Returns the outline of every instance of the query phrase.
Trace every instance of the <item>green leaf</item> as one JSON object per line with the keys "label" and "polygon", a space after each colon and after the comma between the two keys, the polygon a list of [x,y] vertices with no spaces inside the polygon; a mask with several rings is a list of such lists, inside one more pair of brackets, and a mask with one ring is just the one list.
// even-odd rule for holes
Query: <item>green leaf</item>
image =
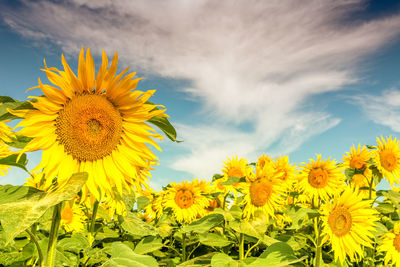
{"label": "green leaf", "polygon": [[144,267],[157,267],[159,266],[155,258],[147,255],[141,255],[136,253],[130,248],[124,244],[118,242],[112,243],[112,252],[111,259],[102,266],[123,267],[127,266]]}
{"label": "green leaf", "polygon": [[387,214],[391,213],[395,211],[395,209],[392,204],[388,203],[380,203],[379,205],[375,207],[377,211],[378,211],[382,214]]}
{"label": "green leaf", "polygon": [[259,256],[260,257],[247,266],[252,267],[256,267],[267,266],[280,267],[287,266],[294,263],[299,262],[307,258],[306,256],[299,259],[295,256],[293,250],[287,243],[283,242],[279,242],[271,245]]}
{"label": "green leaf", "polygon": [[16,154],[11,155],[7,157],[1,158],[0,159],[0,165],[6,165],[18,167],[28,172],[26,168],[26,165],[28,161],[25,153],[23,153],[19,159],[18,161],[18,155]]}
{"label": "green leaf", "polygon": [[134,250],[135,253],[140,254],[145,254],[150,253],[157,250],[161,249],[163,247],[162,240],[159,238],[154,237],[156,236],[148,236],[144,238],[136,245],[136,246]]}
{"label": "green leaf", "polygon": [[14,102],[18,102],[12,98],[8,96],[0,96],[0,103]]}
{"label": "green leaf", "polygon": [[1,185],[0,186],[0,205],[3,204],[15,202],[29,198],[35,195],[45,194],[44,192],[38,189],[32,187],[26,186]]}
{"label": "green leaf", "polygon": [[145,236],[155,236],[158,234],[158,230],[148,223],[140,219],[135,213],[129,212],[128,212],[127,216],[123,217],[124,216],[118,216],[119,221],[123,230],[133,235],[142,237]]}
{"label": "green leaf", "polygon": [[291,218],[292,222],[292,224],[290,228],[288,229],[299,229],[302,224],[307,217],[308,214],[312,214],[317,213],[318,215],[318,212],[308,208],[293,206],[294,207],[290,207],[286,212],[287,215]]}
{"label": "green leaf", "polygon": [[189,225],[185,225],[182,229],[183,233],[193,232],[198,233],[203,233],[207,232],[214,227],[218,225],[224,221],[224,219],[223,215],[219,214],[210,214],[205,216],[199,220],[191,223]]}
{"label": "green leaf", "polygon": [[235,177],[231,176],[227,179],[228,180],[220,184],[225,186],[228,185],[233,185],[239,182],[245,182],[245,180],[240,177]]}
{"label": "green leaf", "polygon": [[152,202],[145,196],[139,196],[137,199],[137,209],[138,211],[143,210],[146,206],[150,204]]}
{"label": "green leaf", "polygon": [[[177,142],[183,142],[176,139],[177,135],[175,128],[172,125],[167,118],[167,117],[156,116],[148,120],[148,122],[156,126],[162,131],[163,131],[166,136],[172,141]],[[149,101],[146,101],[146,104],[150,104],[153,105],[155,104]],[[156,106],[155,110],[159,110],[158,106],[157,108]]]}
{"label": "green leaf", "polygon": [[[195,267],[210,266],[212,257],[217,253],[213,252],[211,253],[210,253],[196,257],[192,259],[181,263],[182,264],[177,265],[177,267]],[[175,266],[175,264],[173,265],[167,265],[168,267],[171,266]]]}
{"label": "green leaf", "polygon": [[4,231],[4,235],[6,239],[6,244],[13,240],[13,238],[39,220],[40,218],[47,210],[60,202],[73,199],[81,189],[86,182],[88,177],[87,173],[78,173],[72,175],[70,179],[61,187],[54,191],[47,193],[41,192],[41,191],[19,199],[19,201],[8,203],[0,204],[0,220]]}
{"label": "green leaf", "polygon": [[72,252],[77,254],[82,250],[88,249],[90,246],[90,244],[87,238],[84,233],[75,233],[69,238],[64,238],[57,243],[57,248],[62,249],[60,250]]}
{"label": "green leaf", "polygon": [[1,102],[4,103],[0,105],[0,121],[4,120],[13,119],[20,119],[20,117],[18,117],[10,113],[9,113],[7,109],[17,110],[28,109],[34,109],[34,108],[30,102],[28,101],[21,102],[16,100],[12,100],[14,101]]}
{"label": "green leaf", "polygon": [[224,247],[229,245],[233,242],[229,240],[225,238],[226,237],[215,233],[204,233],[199,236],[199,242],[207,246],[218,247]]}
{"label": "green leaf", "polygon": [[219,254],[215,254],[211,259],[211,266],[214,267],[234,267],[245,266],[245,264],[244,263],[240,263],[236,261],[226,254],[222,253],[217,253]]}
{"label": "green leaf", "polygon": [[17,135],[14,137],[10,137],[12,141],[10,142],[6,142],[6,144],[12,147],[20,149],[24,148],[33,138],[24,136],[22,135]]}

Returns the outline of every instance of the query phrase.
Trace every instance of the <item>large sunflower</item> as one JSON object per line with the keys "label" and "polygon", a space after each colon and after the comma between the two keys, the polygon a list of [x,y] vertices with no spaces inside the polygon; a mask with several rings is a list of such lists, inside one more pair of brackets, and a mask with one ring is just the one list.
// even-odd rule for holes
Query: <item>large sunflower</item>
{"label": "large sunflower", "polygon": [[171,208],[173,215],[178,222],[187,222],[189,223],[198,217],[202,216],[206,214],[205,208],[209,206],[210,200],[201,194],[201,189],[197,186],[198,182],[192,182],[194,183],[184,181],[179,184],[172,182],[170,188],[166,192],[164,199],[164,208]]}
{"label": "large sunflower", "polygon": [[339,168],[338,169],[334,160],[327,159],[325,160],[321,160],[321,155],[317,155],[317,160],[310,159],[309,164],[303,163],[301,172],[298,177],[299,177],[298,185],[300,189],[304,191],[304,193],[314,199],[319,198],[325,201],[332,195],[340,191],[344,184],[344,176]]}
{"label": "large sunflower", "polygon": [[400,142],[395,137],[393,140],[391,136],[386,140],[382,136],[381,139],[377,138],[378,147],[374,154],[374,159],[376,166],[382,175],[386,177],[391,185],[394,183],[400,183]]}
{"label": "large sunflower", "polygon": [[43,149],[41,162],[34,170],[42,169],[46,176],[46,184],[52,184],[52,178],[57,177],[57,181],[60,185],[75,172],[86,172],[90,175],[87,182],[83,189],[83,196],[90,192],[99,200],[105,193],[112,197],[116,191],[122,196],[123,188],[130,190],[132,186],[139,187],[147,182],[138,171],[149,167],[149,163],[157,159],[146,143],[160,149],[151,137],[162,138],[145,122],[155,116],[167,116],[157,106],[146,102],[153,95],[155,90],[144,92],[135,89],[140,79],[133,79],[135,72],[124,76],[128,69],[124,70],[116,76],[118,57],[116,52],[109,69],[107,56],[103,50],[102,62],[96,77],[94,62],[88,48],[86,52],[86,59],[82,48],[79,57],[78,78],[72,71],[62,55],[63,71],[45,66],[45,71],[49,80],[53,85],[44,85],[39,78],[39,86],[35,87],[42,90],[45,96],[35,97],[32,103],[34,110],[14,111],[14,114],[24,118],[16,127],[23,127],[18,133],[33,138],[22,151],[33,151]]}
{"label": "large sunflower", "polygon": [[377,249],[385,254],[385,265],[389,265],[390,262],[397,267],[400,267],[400,224],[398,221],[394,226],[393,230],[383,235],[382,238],[383,239],[381,245],[379,245]]}
{"label": "large sunflower", "polygon": [[371,208],[371,201],[361,199],[363,198],[349,186],[346,189],[340,197],[335,197],[332,203],[326,203],[322,208],[323,233],[325,236],[325,240],[329,240],[332,245],[332,248],[334,252],[335,260],[339,260],[342,264],[344,262],[347,254],[350,258],[351,261],[359,261],[363,256],[363,246],[371,247],[373,235],[372,233],[375,229],[374,223],[378,220],[377,211]]}
{"label": "large sunflower", "polygon": [[279,209],[283,202],[282,197],[284,191],[284,187],[282,185],[282,181],[278,178],[279,172],[278,174],[272,165],[266,164],[262,168],[258,166],[257,167],[256,175],[245,184],[243,202],[244,207],[243,214],[246,219],[250,219],[254,217],[257,211],[264,213],[268,217],[274,217],[275,210]]}

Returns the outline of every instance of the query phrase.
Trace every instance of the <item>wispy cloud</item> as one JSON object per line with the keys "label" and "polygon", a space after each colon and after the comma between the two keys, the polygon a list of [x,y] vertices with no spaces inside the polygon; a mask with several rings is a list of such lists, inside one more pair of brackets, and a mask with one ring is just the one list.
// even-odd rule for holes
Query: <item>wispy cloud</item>
{"label": "wispy cloud", "polygon": [[400,132],[400,90],[394,88],[387,90],[383,91],[381,95],[361,95],[353,97],[372,121],[378,124],[390,127],[390,129],[396,132]]}
{"label": "wispy cloud", "polygon": [[[188,153],[175,160],[174,168],[187,171],[200,176],[206,176],[219,169],[222,160],[235,153],[250,157],[276,143],[282,152],[289,153],[310,137],[337,125],[340,120],[322,110],[316,111],[303,109],[310,96],[340,89],[345,85],[356,82],[358,78],[358,64],[366,56],[394,39],[400,32],[400,15],[365,21],[351,21],[351,15],[365,7],[366,1],[295,1],[205,1],[92,1],[76,0],[71,2],[25,1],[19,9],[2,9],[0,13],[6,23],[15,30],[26,36],[56,43],[67,53],[76,53],[82,45],[89,46],[98,53],[104,48],[109,54],[117,49],[125,64],[141,67],[143,71],[167,77],[190,80],[192,86],[182,91],[203,104],[202,114],[213,124],[185,124],[178,127]],[[250,124],[250,129],[243,127]],[[286,140],[296,140],[291,143]]]}

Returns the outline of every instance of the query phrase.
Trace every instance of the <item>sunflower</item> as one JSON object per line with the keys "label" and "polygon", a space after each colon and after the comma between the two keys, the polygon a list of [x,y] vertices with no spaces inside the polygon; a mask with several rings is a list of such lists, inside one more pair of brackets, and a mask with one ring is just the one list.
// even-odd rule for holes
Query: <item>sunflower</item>
{"label": "sunflower", "polygon": [[373,153],[370,151],[364,146],[360,147],[362,146],[359,143],[357,148],[356,150],[354,143],[353,145],[350,152],[351,153],[347,152],[346,153],[343,157],[344,164],[343,165],[344,168],[354,168],[358,170],[361,170],[367,167],[368,165],[367,161],[373,156]]}
{"label": "sunflower", "polygon": [[85,221],[86,217],[82,209],[79,205],[80,204],[74,204],[70,205],[70,202],[66,202],[65,206],[61,212],[61,220],[60,224],[64,227],[67,232],[80,232],[84,230],[85,226]]}
{"label": "sunflower", "polygon": [[290,164],[289,161],[289,157],[287,156],[279,156],[278,158],[273,161],[274,167],[276,171],[278,174],[277,178],[281,180],[287,189],[291,188],[295,178],[296,167],[294,164]]}
{"label": "sunflower", "polygon": [[265,155],[263,152],[263,155],[258,158],[257,165],[258,166],[261,168],[263,168],[265,164],[268,164],[272,162],[272,158],[268,155]]}
{"label": "sunflower", "polygon": [[347,187],[340,197],[335,197],[332,203],[326,203],[322,208],[322,215],[324,242],[325,241],[329,240],[332,245],[335,259],[343,263],[347,255],[349,256],[351,261],[359,261],[363,256],[363,246],[371,247],[373,235],[372,233],[375,229],[375,222],[379,220],[377,211],[371,208],[372,202],[368,200],[362,200],[362,197],[355,191],[351,187]]}
{"label": "sunflower", "polygon": [[[363,198],[364,199],[368,199],[369,197],[369,181],[371,181],[372,177],[372,172],[368,164],[367,167],[364,169],[363,173],[354,174],[351,179],[350,183],[353,187],[357,188],[359,193]],[[372,185],[371,198],[374,199],[376,195],[375,188],[375,184],[373,181]]]}
{"label": "sunflower", "polygon": [[31,176],[27,178],[26,177],[26,181],[24,185],[27,186],[33,187],[44,191],[46,191],[50,188],[45,188],[44,185],[44,176],[43,172],[38,171],[40,172],[31,173]]}
{"label": "sunflower", "polygon": [[324,201],[328,200],[331,195],[338,193],[344,184],[344,177],[339,168],[336,167],[336,163],[334,160],[330,160],[330,158],[325,160],[321,160],[321,155],[317,155],[317,160],[310,159],[309,164],[303,163],[301,172],[298,177],[299,177],[298,185],[300,190],[304,191],[304,194],[309,195],[313,200],[318,198]]}
{"label": "sunflower", "polygon": [[244,207],[243,212],[243,217],[250,221],[255,214],[260,211],[268,217],[274,217],[274,212],[279,209],[283,202],[281,197],[283,193],[284,188],[282,186],[281,180],[278,179],[276,170],[271,165],[267,164],[251,179],[246,184],[245,182],[243,203]]}
{"label": "sunflower", "polygon": [[192,183],[185,181],[178,184],[174,182],[171,183],[171,187],[167,189],[164,198],[164,208],[170,208],[175,219],[179,222],[185,222],[189,223],[198,217],[205,215],[206,211],[205,209],[210,203],[209,199],[202,195],[199,187],[194,185],[197,183]]}
{"label": "sunflower", "polygon": [[[3,158],[11,155],[12,153],[9,146],[4,142],[9,142],[11,141],[10,137],[14,135],[11,130],[11,129],[8,125],[3,122],[0,122],[0,158]],[[0,175],[7,175],[9,168],[10,170],[10,166],[6,165],[0,165]]]}
{"label": "sunflower", "polygon": [[400,145],[399,141],[394,137],[393,141],[391,135],[386,141],[382,136],[381,139],[377,138],[378,147],[374,154],[374,161],[378,169],[382,174],[382,175],[386,177],[391,185],[394,183],[400,183]]}
{"label": "sunflower", "polygon": [[382,241],[381,245],[379,245],[377,249],[385,254],[385,264],[387,267],[390,262],[397,267],[400,267],[400,223],[396,222],[392,231],[388,232],[382,236]]}
{"label": "sunflower", "polygon": [[94,195],[98,201],[105,194],[112,198],[117,191],[121,196],[124,188],[130,191],[132,187],[140,187],[147,182],[137,171],[149,167],[149,163],[157,159],[147,144],[152,145],[160,150],[159,145],[150,137],[162,139],[146,122],[155,116],[168,116],[163,113],[166,109],[157,109],[156,105],[150,104],[146,101],[154,94],[155,90],[144,92],[135,89],[140,79],[133,79],[135,72],[124,76],[128,69],[124,70],[116,76],[118,57],[116,52],[109,69],[107,56],[103,50],[102,62],[96,77],[94,63],[89,48],[86,52],[86,59],[82,48],[79,56],[78,77],[72,72],[62,54],[63,71],[45,66],[44,71],[52,85],[43,84],[39,78],[39,87],[45,96],[32,97],[36,100],[31,102],[35,109],[31,110],[11,111],[15,115],[25,118],[15,127],[24,127],[18,133],[33,138],[21,152],[38,150],[43,149],[41,162],[34,170],[42,169],[46,176],[46,183],[50,184],[53,177],[57,177],[58,184],[63,184],[74,172],[87,172],[89,176],[87,183],[82,189],[84,197],[89,192]]}

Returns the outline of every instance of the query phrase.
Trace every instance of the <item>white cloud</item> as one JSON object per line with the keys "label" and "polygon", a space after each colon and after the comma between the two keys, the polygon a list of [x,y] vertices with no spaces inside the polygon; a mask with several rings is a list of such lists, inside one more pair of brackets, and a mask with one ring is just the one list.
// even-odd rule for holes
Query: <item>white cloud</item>
{"label": "white cloud", "polygon": [[[351,12],[361,10],[366,5],[365,1],[300,1],[295,0],[281,1],[143,1],[94,1],[76,0],[71,2],[25,1],[23,7],[16,9],[2,9],[0,13],[6,23],[15,30],[30,38],[44,39],[57,44],[68,54],[76,55],[82,44],[90,47],[95,54],[104,49],[110,54],[117,50],[125,64],[140,68],[144,71],[162,76],[191,81],[192,86],[183,90],[203,106],[202,115],[214,122],[210,125],[194,124],[179,125],[178,129],[184,140],[188,153],[177,159],[173,167],[200,176],[219,170],[222,162],[226,157],[235,154],[251,157],[277,142],[281,152],[289,153],[310,137],[337,125],[341,121],[322,111],[308,111],[302,108],[313,95],[340,89],[345,85],[357,81],[357,64],[366,56],[394,39],[400,33],[400,16],[364,21],[351,21]],[[243,125],[251,125],[251,129],[243,129]]]}
{"label": "white cloud", "polygon": [[371,120],[376,123],[390,127],[394,132],[400,132],[400,90],[393,88],[388,90],[383,91],[381,95],[365,95],[355,96],[354,98],[364,111]]}

